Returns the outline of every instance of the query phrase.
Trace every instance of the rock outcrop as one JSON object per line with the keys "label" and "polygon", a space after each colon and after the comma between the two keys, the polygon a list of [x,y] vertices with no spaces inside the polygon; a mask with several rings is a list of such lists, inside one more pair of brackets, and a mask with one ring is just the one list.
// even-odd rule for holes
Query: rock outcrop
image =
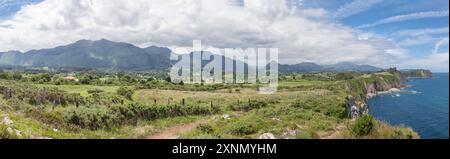
{"label": "rock outcrop", "polygon": [[[400,88],[404,87],[403,83],[409,76],[409,74],[404,74],[395,68],[391,68],[382,73],[375,74],[369,78],[362,78],[351,82],[359,83],[363,83],[358,87],[352,89],[363,89],[361,94],[352,94],[355,96],[348,96],[347,99],[347,104],[346,102],[348,113],[348,117],[352,118],[356,118],[363,114],[368,114],[369,110],[368,100],[373,97],[381,93],[392,92],[396,92],[400,91]],[[419,70],[420,73],[416,72],[413,74],[421,74],[420,77],[427,77],[431,76],[429,71],[425,70]]]}
{"label": "rock outcrop", "polygon": [[271,133],[266,133],[262,134],[259,138],[260,139],[276,139],[274,135]]}
{"label": "rock outcrop", "polygon": [[378,80],[370,83],[368,82],[364,82],[364,86],[363,88],[367,99],[369,99],[379,94],[379,92],[383,92],[390,91],[394,89],[398,89],[402,87],[401,81],[399,80],[390,81],[382,78],[381,78]]}
{"label": "rock outcrop", "polygon": [[356,101],[356,100],[353,96],[349,96],[346,98],[347,102],[348,117],[352,118],[356,118],[363,114],[367,114],[369,111],[367,103],[365,102]]}

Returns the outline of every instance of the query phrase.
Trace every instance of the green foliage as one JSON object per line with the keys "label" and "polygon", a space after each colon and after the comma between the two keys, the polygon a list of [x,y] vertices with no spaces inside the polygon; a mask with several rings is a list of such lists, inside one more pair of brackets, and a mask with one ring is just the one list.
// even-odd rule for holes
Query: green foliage
{"label": "green foliage", "polygon": [[[283,81],[278,88],[283,90],[270,96],[263,96],[248,93],[257,89],[261,85],[253,84],[194,84],[182,83],[178,84],[170,83],[170,78],[165,81],[167,74],[163,73],[133,73],[127,72],[117,73],[83,72],[66,72],[62,73],[52,72],[0,72],[0,96],[0,109],[10,112],[16,112],[28,120],[48,126],[50,132],[54,128],[72,133],[68,137],[100,138],[92,133],[105,132],[109,134],[100,137],[141,137],[152,130],[140,130],[141,126],[160,122],[166,125],[160,128],[173,126],[172,119],[185,119],[193,116],[203,118],[208,115],[222,113],[223,108],[230,117],[212,120],[205,124],[201,124],[189,134],[188,138],[256,138],[263,133],[271,133],[281,137],[287,132],[296,131],[292,138],[320,138],[324,132],[334,131],[339,122],[345,121],[346,112],[345,97],[352,94],[358,102],[364,100],[364,84],[384,85],[389,84],[395,85],[401,82],[396,74],[387,72],[361,75],[356,73],[345,73],[339,76],[340,81],[336,81],[337,73],[292,74],[280,77]],[[413,130],[406,128],[399,128],[381,124],[373,118],[363,116],[350,125],[343,131],[347,138],[419,138]],[[82,82],[61,80],[69,73],[76,75]],[[0,138],[16,138],[15,134],[5,133],[5,128],[0,128]],[[148,94],[133,93],[140,89],[150,89]],[[35,130],[24,129],[25,126],[16,128],[27,132]],[[165,99],[173,99],[171,103],[166,105]],[[130,133],[126,136],[120,136],[124,132]],[[222,105],[211,105],[218,102]],[[130,101],[133,96],[136,101]],[[225,104],[227,109],[220,106]]]}
{"label": "green foliage", "polygon": [[233,104],[229,106],[230,109],[234,111],[249,111],[255,109],[263,108],[268,106],[267,102],[264,101],[250,100],[247,102],[245,102]]}
{"label": "green foliage", "polygon": [[125,97],[130,100],[132,100],[132,96],[134,92],[134,90],[132,88],[128,87],[121,87],[117,90],[117,94],[118,94]]}
{"label": "green foliage", "polygon": [[14,72],[12,76],[12,79],[15,80],[21,80],[22,78],[22,74],[19,72]]}
{"label": "green foliage", "polygon": [[208,124],[199,124],[197,127],[197,129],[201,131],[203,133],[205,133],[210,134],[214,132],[214,130],[212,126]]}
{"label": "green foliage", "polygon": [[249,135],[258,132],[258,127],[256,124],[256,123],[249,121],[239,121],[237,122],[231,123],[228,127],[229,132],[235,135]]}
{"label": "green foliage", "polygon": [[40,74],[34,75],[31,77],[31,81],[34,82],[43,83],[50,82],[52,79],[52,75],[51,75],[48,73],[42,73]]}
{"label": "green foliage", "polygon": [[104,90],[98,89],[93,89],[86,91],[90,94],[96,94],[104,92]]}
{"label": "green foliage", "polygon": [[15,132],[9,132],[8,129],[9,128],[12,130],[11,128],[6,125],[2,124],[0,124],[0,139],[20,139],[21,137],[22,136],[18,136]]}
{"label": "green foliage", "polygon": [[364,115],[356,119],[355,123],[352,125],[351,126],[351,131],[353,135],[358,136],[364,136],[369,134],[373,131],[375,123],[373,117],[369,115]]}
{"label": "green foliage", "polygon": [[9,80],[21,80],[22,78],[22,73],[20,72],[2,72],[4,71],[0,72],[0,79]]}
{"label": "green foliage", "polygon": [[68,123],[77,125],[83,128],[88,128],[92,130],[94,130],[102,128],[109,128],[118,125],[123,124],[124,120],[117,114],[112,112],[106,108],[104,107],[97,106],[93,106],[91,107],[81,107],[68,112],[65,116],[65,119]]}
{"label": "green foliage", "polygon": [[7,79],[5,80],[11,79],[11,77],[9,73],[7,72],[0,72],[0,79]]}
{"label": "green foliage", "polygon": [[346,107],[345,102],[341,97],[333,95],[328,95],[330,96],[315,96],[313,97],[311,96],[299,99],[291,105],[292,107],[305,109],[314,111],[315,112],[322,113],[328,116],[330,116],[338,118],[345,118],[346,116]]}
{"label": "green foliage", "polygon": [[90,84],[92,82],[94,82],[92,81],[99,78],[96,76],[96,75],[88,73],[84,74],[80,77],[80,78],[79,80],[81,84]]}
{"label": "green foliage", "polygon": [[163,118],[180,116],[197,115],[206,115],[218,113],[220,111],[218,108],[205,105],[192,105],[182,106],[178,105],[156,106],[144,105],[136,103],[133,103],[129,105],[113,104],[107,107],[105,106],[94,105],[85,107],[80,107],[76,109],[71,110],[67,110],[65,114],[65,121],[71,124],[77,125],[83,128],[87,128],[93,130],[104,128],[109,128],[126,124],[136,124],[138,119],[142,119],[151,120]]}
{"label": "green foliage", "polygon": [[336,80],[350,80],[355,78],[359,76],[359,74],[358,73],[350,72],[340,72],[342,73],[337,73],[336,76]]}
{"label": "green foliage", "polygon": [[393,133],[391,133],[388,137],[388,138],[393,139],[413,139],[415,136],[413,132],[411,131],[406,131],[402,129],[394,129]]}

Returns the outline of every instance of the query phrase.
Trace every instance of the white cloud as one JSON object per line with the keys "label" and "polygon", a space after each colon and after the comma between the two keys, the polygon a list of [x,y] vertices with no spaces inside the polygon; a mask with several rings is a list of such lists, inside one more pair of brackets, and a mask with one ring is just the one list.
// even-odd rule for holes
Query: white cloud
{"label": "white cloud", "polygon": [[449,11],[448,10],[444,11],[438,11],[420,12],[403,15],[394,16],[383,19],[380,20],[374,23],[366,24],[357,27],[360,28],[365,28],[372,27],[384,24],[399,22],[404,21],[419,19],[429,18],[448,17],[449,15]]}
{"label": "white cloud", "polygon": [[404,59],[406,52],[391,40],[368,33],[364,33],[325,18],[327,14],[325,10],[318,8],[303,8],[291,9],[286,5],[286,1],[278,0],[245,0],[245,6],[228,5],[229,0],[135,0],[131,2],[126,0],[46,0],[41,3],[24,7],[13,17],[0,23],[0,51],[17,50],[26,51],[32,49],[48,48],[71,43],[81,39],[95,40],[104,38],[116,41],[132,43],[139,46],[159,45],[174,48],[179,47],[184,48],[192,46],[192,40],[202,40],[203,44],[210,48],[222,48],[275,47],[280,49],[280,62],[290,64],[310,61],[322,64],[327,64],[341,62],[353,62],[361,64],[369,64],[381,67],[386,67],[393,63],[397,63]]}
{"label": "white cloud", "polygon": [[424,58],[418,59],[411,59],[402,64],[401,63],[402,68],[415,69],[425,68],[433,70],[435,72],[449,72],[449,53],[447,52],[445,53],[443,53],[431,54]]}
{"label": "white cloud", "polygon": [[405,58],[405,60],[399,65],[403,68],[425,68],[430,69],[436,72],[449,72],[449,54],[448,50],[444,51],[440,51],[440,48],[445,45],[448,46],[449,40],[448,36],[444,38],[440,39],[435,45],[434,50],[429,54],[422,58]]}
{"label": "white cloud", "polygon": [[399,45],[403,46],[407,46],[420,45],[433,43],[433,42],[437,39],[427,35],[422,35],[424,36],[417,36],[404,39],[398,42]]}
{"label": "white cloud", "polygon": [[334,17],[338,19],[342,19],[359,13],[365,11],[369,9],[375,5],[383,1],[381,0],[355,0],[342,6],[335,12]]}
{"label": "white cloud", "polygon": [[435,34],[442,34],[449,33],[449,27],[443,27],[439,28],[431,28],[417,29],[403,30],[396,32],[391,35],[399,37],[412,36],[421,36]]}
{"label": "white cloud", "polygon": [[433,51],[432,54],[438,54],[440,48],[445,45],[448,46],[449,42],[449,38],[447,37],[445,38],[444,38],[438,41],[435,46]]}
{"label": "white cloud", "polygon": [[321,8],[300,8],[299,10],[300,14],[306,17],[317,18],[323,18],[327,16],[328,14],[328,13],[325,9]]}

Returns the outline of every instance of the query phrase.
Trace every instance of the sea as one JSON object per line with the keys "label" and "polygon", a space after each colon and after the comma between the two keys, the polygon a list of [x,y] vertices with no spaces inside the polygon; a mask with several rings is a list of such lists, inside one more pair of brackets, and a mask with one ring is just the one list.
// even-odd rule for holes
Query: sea
{"label": "sea", "polygon": [[377,119],[388,123],[392,125],[402,125],[410,127],[419,134],[422,139],[449,139],[449,73],[434,73],[432,78],[412,78],[407,82],[403,83],[407,85],[402,91],[398,93],[383,94],[369,100],[370,109],[369,113]]}

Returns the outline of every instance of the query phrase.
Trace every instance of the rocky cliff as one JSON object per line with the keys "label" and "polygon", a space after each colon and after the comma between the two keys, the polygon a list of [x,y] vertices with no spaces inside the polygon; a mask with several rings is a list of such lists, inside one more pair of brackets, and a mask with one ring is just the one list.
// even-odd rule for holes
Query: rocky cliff
{"label": "rocky cliff", "polygon": [[374,73],[369,75],[365,75],[353,80],[348,81],[349,94],[352,94],[347,97],[347,104],[348,116],[351,118],[355,118],[363,114],[368,114],[369,110],[368,100],[373,97],[381,93],[390,93],[399,92],[401,88],[405,86],[402,83],[408,78],[412,77],[416,77],[427,78],[432,76],[431,71],[427,70],[411,70],[407,72],[400,72],[395,68],[391,68],[382,72]]}
{"label": "rocky cliff", "polygon": [[416,69],[414,70],[402,70],[401,73],[404,78],[428,78],[432,77],[432,72],[429,70],[420,69]]}

